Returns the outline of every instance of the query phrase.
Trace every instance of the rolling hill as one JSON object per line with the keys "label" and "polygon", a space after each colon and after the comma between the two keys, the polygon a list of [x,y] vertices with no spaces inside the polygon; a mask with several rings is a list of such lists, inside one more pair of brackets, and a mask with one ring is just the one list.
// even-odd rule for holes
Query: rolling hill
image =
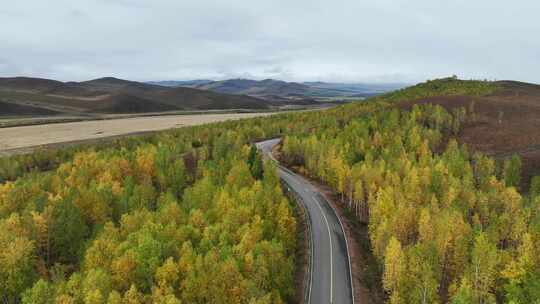
{"label": "rolling hill", "polygon": [[151,81],[146,83],[157,85],[168,87],[195,87],[199,85],[202,85],[207,84],[213,82],[213,80],[199,79],[196,80],[178,81],[173,80],[169,81]]}
{"label": "rolling hill", "polygon": [[260,81],[245,79],[231,79],[229,80],[217,81],[210,83],[196,86],[200,89],[209,90],[222,93],[237,94],[243,94],[253,96],[269,96],[273,95],[285,97],[288,96],[303,96],[308,95],[310,88],[309,86],[298,83],[281,81],[279,80],[267,79]]}
{"label": "rolling hill", "polygon": [[191,88],[173,87],[131,81],[110,77],[101,78],[82,82],[63,82],[47,79],[23,77],[0,78],[0,102],[9,106],[0,106],[0,115],[51,115],[60,113],[69,114],[82,114],[101,113],[112,114],[135,113],[158,112],[180,110],[233,109],[267,109],[275,105],[275,103],[249,96],[232,95]]}
{"label": "rolling hill", "polygon": [[354,96],[367,97],[384,93],[398,89],[408,86],[407,84],[401,83],[384,83],[380,84],[370,83],[340,83],[318,82],[304,82],[303,84],[308,86],[312,88],[313,92],[323,95],[333,95],[338,96],[342,95],[349,96]]}
{"label": "rolling hill", "polygon": [[404,87],[406,84],[377,84],[351,83],[305,82],[301,83],[295,82],[287,82],[279,80],[267,79],[258,81],[249,79],[229,79],[219,81],[199,80],[177,81],[158,81],[149,83],[163,86],[186,87],[208,90],[220,93],[235,94],[242,94],[270,100],[318,100],[326,98],[350,98],[367,97],[383,93]]}

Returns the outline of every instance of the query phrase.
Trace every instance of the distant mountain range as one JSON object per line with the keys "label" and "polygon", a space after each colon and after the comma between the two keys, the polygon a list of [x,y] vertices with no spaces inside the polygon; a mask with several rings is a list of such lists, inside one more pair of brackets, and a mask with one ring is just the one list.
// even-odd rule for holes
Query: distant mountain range
{"label": "distant mountain range", "polygon": [[174,87],[187,87],[194,88],[222,93],[247,95],[265,99],[295,99],[302,98],[306,99],[335,98],[343,98],[366,97],[387,92],[407,86],[407,84],[378,84],[356,83],[351,84],[345,83],[311,82],[305,82],[301,83],[293,82],[288,82],[271,79],[259,80],[261,81],[246,79],[230,79],[221,81],[201,80],[175,81],[158,81],[150,82],[151,84]]}
{"label": "distant mountain range", "polygon": [[210,91],[186,87],[171,87],[131,81],[108,77],[82,82],[62,82],[48,79],[21,77],[13,78],[0,78],[0,115],[39,115],[101,113],[107,114],[161,112],[179,110],[243,109],[266,109],[282,104],[249,96],[224,94]]}
{"label": "distant mountain range", "polygon": [[80,82],[63,82],[49,79],[22,77],[0,78],[0,116],[27,115],[31,116],[65,114],[71,115],[90,114],[115,114],[160,112],[184,110],[251,109],[269,109],[283,106],[300,105],[316,105],[322,102],[336,102],[378,94],[399,88],[403,85],[382,85],[311,82],[299,83],[268,79],[264,80],[236,79],[218,81],[206,80],[138,82],[109,77]]}
{"label": "distant mountain range", "polygon": [[202,79],[198,80],[177,81],[171,80],[173,81],[150,81],[146,83],[163,86],[170,87],[195,87],[199,85],[202,85],[207,84],[213,82],[213,80],[207,80]]}
{"label": "distant mountain range", "polygon": [[307,85],[315,89],[323,90],[328,90],[333,93],[338,94],[346,94],[361,96],[370,96],[380,94],[399,89],[409,86],[411,84],[401,83],[384,83],[380,84],[370,83],[338,83],[316,82],[304,82],[303,84]]}

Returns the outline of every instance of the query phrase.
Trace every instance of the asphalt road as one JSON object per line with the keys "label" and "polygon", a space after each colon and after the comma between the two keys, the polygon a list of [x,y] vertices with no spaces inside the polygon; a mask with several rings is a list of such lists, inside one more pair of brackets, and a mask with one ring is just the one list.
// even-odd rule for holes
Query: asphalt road
{"label": "asphalt road", "polygon": [[[339,220],[331,206],[315,187],[302,177],[279,165],[278,168],[280,177],[301,197],[310,216],[312,236],[312,267],[310,275],[309,296],[309,304],[329,304],[354,303],[351,280],[350,266],[347,245],[343,230]],[[263,152],[265,156],[275,160],[270,153],[273,146],[279,143],[280,139],[273,139],[257,143],[257,147]]]}

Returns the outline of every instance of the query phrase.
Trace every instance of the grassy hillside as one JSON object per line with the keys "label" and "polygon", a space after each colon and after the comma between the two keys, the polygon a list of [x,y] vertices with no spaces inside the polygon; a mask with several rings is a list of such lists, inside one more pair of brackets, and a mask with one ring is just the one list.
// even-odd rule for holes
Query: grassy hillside
{"label": "grassy hillside", "polygon": [[498,85],[496,83],[474,80],[462,80],[450,77],[450,78],[437,79],[429,81],[389,93],[381,97],[381,100],[392,102],[414,100],[427,97],[440,96],[453,96],[457,95],[476,96],[482,96],[490,94],[494,92],[498,89]]}

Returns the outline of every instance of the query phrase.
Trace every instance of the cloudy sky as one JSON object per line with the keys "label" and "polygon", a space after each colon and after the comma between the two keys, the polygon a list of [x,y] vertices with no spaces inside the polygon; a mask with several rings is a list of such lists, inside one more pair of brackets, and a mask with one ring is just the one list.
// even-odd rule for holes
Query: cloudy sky
{"label": "cloudy sky", "polygon": [[540,1],[536,0],[335,0],[50,0],[18,0],[4,2],[0,8],[0,77],[21,75],[68,80],[84,80],[105,76],[112,76],[136,80],[180,80],[202,78],[220,79],[237,77],[256,78],[276,78],[296,81],[309,80],[361,82],[411,82],[455,74],[463,78],[514,79],[540,83]]}

